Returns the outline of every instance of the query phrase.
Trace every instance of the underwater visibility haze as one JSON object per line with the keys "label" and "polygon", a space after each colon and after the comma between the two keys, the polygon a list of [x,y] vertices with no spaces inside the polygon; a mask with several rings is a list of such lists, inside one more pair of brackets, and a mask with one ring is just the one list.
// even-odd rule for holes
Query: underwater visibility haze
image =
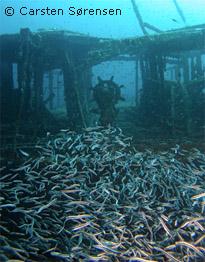
{"label": "underwater visibility haze", "polygon": [[55,1],[1,0],[0,47],[0,132],[0,261],[5,262],[88,261],[190,262],[205,262],[205,15],[205,0],[145,0],[99,1],[67,0]]}

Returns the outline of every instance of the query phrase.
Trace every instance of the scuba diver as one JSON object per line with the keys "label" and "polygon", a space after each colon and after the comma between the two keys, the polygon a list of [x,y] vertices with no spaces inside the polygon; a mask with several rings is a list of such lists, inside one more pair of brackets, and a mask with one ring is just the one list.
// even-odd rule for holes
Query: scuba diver
{"label": "scuba diver", "polygon": [[101,126],[113,125],[117,116],[117,110],[115,106],[118,102],[120,100],[124,101],[124,98],[121,97],[121,89],[123,85],[120,86],[113,81],[113,76],[108,80],[102,80],[98,75],[98,83],[93,89],[92,87],[93,93],[93,98],[97,104],[98,108],[97,109],[93,109],[92,112],[100,114],[99,123]]}

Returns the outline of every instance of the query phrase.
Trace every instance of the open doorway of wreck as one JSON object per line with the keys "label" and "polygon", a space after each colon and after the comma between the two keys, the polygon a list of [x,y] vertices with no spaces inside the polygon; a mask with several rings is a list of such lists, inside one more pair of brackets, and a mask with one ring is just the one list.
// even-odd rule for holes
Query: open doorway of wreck
{"label": "open doorway of wreck", "polygon": [[[1,42],[2,57],[1,62],[1,106],[2,138],[6,141],[16,141],[19,136],[37,137],[51,131],[58,131],[61,127],[76,130],[94,125],[96,117],[91,112],[92,102],[92,93],[91,88],[95,83],[95,78],[102,70],[96,69],[104,63],[107,69],[103,71],[101,78],[115,74],[115,80],[120,84],[125,84],[124,95],[128,98],[126,102],[120,104],[117,125],[130,135],[138,138],[153,137],[164,137],[168,138],[189,137],[203,138],[205,125],[205,60],[205,25],[172,31],[160,35],[120,40],[102,39],[64,31],[55,31],[32,33],[27,29],[22,29],[19,35],[1,35]],[[118,71],[113,69],[118,67]]]}
{"label": "open doorway of wreck", "polygon": [[[205,63],[205,57],[204,50],[191,50],[187,51],[182,49],[180,52],[171,52],[165,55],[158,52],[149,52],[145,54],[133,56],[126,55],[118,57],[118,76],[122,76],[120,84],[124,84],[127,90],[124,95],[126,98],[126,102],[123,102],[119,105],[120,111],[118,118],[118,124],[131,135],[136,135],[142,138],[152,137],[175,138],[190,137],[195,138],[200,137],[204,138],[205,118]],[[112,75],[116,75],[113,69],[117,66],[111,62],[105,63],[105,69],[100,68],[108,78]],[[127,63],[127,78],[119,68],[121,67],[120,63]]]}

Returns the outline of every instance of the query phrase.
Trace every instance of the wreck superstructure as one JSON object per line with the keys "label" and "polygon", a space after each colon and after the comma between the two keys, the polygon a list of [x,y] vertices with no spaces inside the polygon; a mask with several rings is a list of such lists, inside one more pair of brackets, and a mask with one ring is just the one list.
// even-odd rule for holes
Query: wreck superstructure
{"label": "wreck superstructure", "polygon": [[[45,74],[49,74],[51,79],[49,87],[50,96],[46,101],[52,104],[52,71],[58,69],[63,79],[63,89],[67,114],[65,126],[72,129],[87,127],[92,125],[90,109],[90,104],[92,80],[92,67],[106,61],[134,61],[136,65],[136,91],[136,104],[133,109],[136,113],[136,125],[143,122],[143,127],[152,126],[156,128],[165,130],[174,136],[179,131],[187,135],[199,132],[201,135],[204,131],[204,101],[205,79],[203,64],[205,53],[205,24],[182,29],[163,32],[153,35],[146,35],[142,37],[122,39],[104,39],[67,31],[49,30],[32,33],[29,29],[22,29],[19,34],[0,36],[1,48],[1,110],[2,132],[10,126],[15,134],[23,132],[29,125],[31,130],[41,129],[41,122],[49,126],[49,121],[53,121],[52,116],[45,106],[45,98],[43,94],[43,81]],[[14,75],[13,70],[15,64],[17,88],[14,88]]]}

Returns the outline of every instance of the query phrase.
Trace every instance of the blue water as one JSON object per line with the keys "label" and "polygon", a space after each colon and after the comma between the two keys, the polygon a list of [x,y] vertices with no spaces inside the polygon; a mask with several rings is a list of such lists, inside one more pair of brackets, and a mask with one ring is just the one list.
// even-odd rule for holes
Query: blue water
{"label": "blue water", "polygon": [[[9,0],[0,0],[1,9],[0,20],[1,20],[0,33],[14,33],[19,32],[20,28],[28,27],[33,31],[40,29],[59,29],[75,31],[100,37],[108,37],[119,38],[137,36],[142,35],[142,33],[135,16],[130,0],[100,0],[62,0],[58,1],[50,0]],[[173,0],[135,0],[144,21],[162,30],[166,30],[184,27],[185,25],[178,13],[174,4]],[[17,11],[21,6],[25,6],[29,8],[42,8],[46,7],[55,8],[61,8],[65,9],[71,6],[78,8],[119,8],[123,11],[121,16],[77,16],[79,17],[65,15],[63,16],[40,16],[36,17],[19,15]],[[177,0],[183,12],[188,26],[192,25],[205,23],[205,0]],[[8,18],[4,13],[4,9],[8,6],[13,7],[16,12],[14,16]]]}

